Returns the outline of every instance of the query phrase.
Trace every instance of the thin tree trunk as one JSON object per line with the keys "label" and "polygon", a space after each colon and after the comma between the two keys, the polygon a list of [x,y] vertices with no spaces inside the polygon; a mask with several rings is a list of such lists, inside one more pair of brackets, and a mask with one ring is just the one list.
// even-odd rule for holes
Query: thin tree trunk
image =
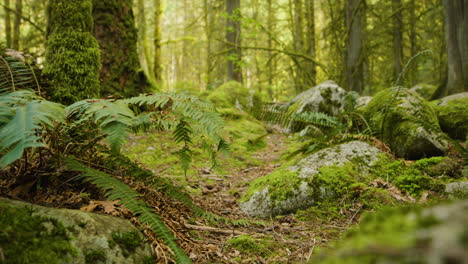
{"label": "thin tree trunk", "polygon": [[394,76],[396,80],[402,71],[403,59],[403,23],[402,4],[401,0],[392,0],[392,9],[394,13],[393,20],[393,46],[394,68]]}
{"label": "thin tree trunk", "polygon": [[22,14],[22,0],[16,0],[15,10],[16,10],[14,23],[13,38],[13,44],[12,42],[13,49],[18,50],[20,49],[20,30]]}
{"label": "thin tree trunk", "polygon": [[[267,5],[268,3],[268,25],[267,23],[269,33],[268,40],[268,48],[271,49],[273,48],[273,43],[272,36],[269,34],[273,34],[275,14],[274,13],[272,4],[272,0],[268,0]],[[268,57],[267,67],[268,81],[269,89],[272,89],[273,83],[274,73],[273,64],[273,59],[272,57],[273,53],[270,49],[270,51],[268,51],[269,59]]]}
{"label": "thin tree trunk", "polygon": [[210,90],[212,86],[212,64],[211,60],[212,52],[212,29],[211,27],[213,23],[212,23],[211,19],[213,15],[209,14],[214,11],[211,10],[211,4],[210,6],[209,0],[204,0],[203,4],[204,16],[203,15],[204,21],[204,27],[206,40],[205,47],[206,51],[205,64],[205,72],[206,90]]}
{"label": "thin tree trunk", "polygon": [[162,30],[161,25],[162,17],[162,13],[161,0],[154,0],[155,15],[154,36],[154,67],[153,65],[154,73],[154,77],[157,84],[161,84],[162,80],[162,61],[161,50]]}
{"label": "thin tree trunk", "polygon": [[468,43],[467,37],[463,34],[468,34],[468,14],[467,16],[468,8],[468,0],[445,0],[443,1],[445,8],[445,30],[448,59],[448,76],[446,88],[441,94],[443,96],[449,94],[458,93],[468,89]]}
{"label": "thin tree trunk", "polygon": [[363,72],[363,41],[364,35],[363,22],[364,18],[363,16],[364,0],[348,0],[346,3],[346,26],[348,34],[347,36],[346,63],[346,86],[347,90],[354,91],[361,93],[364,87]]}
{"label": "thin tree trunk", "polygon": [[[304,53],[304,34],[303,27],[304,29],[303,19],[303,15],[302,0],[294,0],[294,19],[293,17],[294,25],[294,48],[297,53]],[[304,61],[301,59],[297,59],[295,72],[296,72],[295,80],[296,86],[296,93],[298,94],[303,91],[304,91],[305,87],[304,82],[306,78],[304,71]]]}
{"label": "thin tree trunk", "polygon": [[[307,53],[310,57],[315,58],[316,56],[316,50],[315,45],[316,47],[315,30],[315,10],[314,1],[306,1],[307,7],[307,36],[308,48],[307,46],[308,51]],[[316,84],[316,67],[315,63],[308,62],[306,83],[310,88]]]}
{"label": "thin tree trunk", "polygon": [[243,82],[241,66],[242,59],[241,44],[241,23],[240,4],[240,0],[226,0],[226,10],[227,14],[226,25],[226,40],[229,44],[230,53],[228,53],[227,70],[227,80],[233,80],[241,83]]}
{"label": "thin tree trunk", "polygon": [[151,69],[149,56],[148,45],[146,34],[146,25],[145,4],[145,0],[138,0],[137,4],[138,14],[138,19],[137,17],[138,25],[138,39],[139,47],[138,45],[139,52],[140,64],[142,68],[147,75],[147,76],[151,76],[152,71]]}
{"label": "thin tree trunk", "polygon": [[10,4],[10,0],[4,0],[4,4],[5,8],[4,7],[5,17],[5,31],[6,43],[7,47],[11,48],[12,47],[11,24],[11,19],[10,12],[7,8]]}

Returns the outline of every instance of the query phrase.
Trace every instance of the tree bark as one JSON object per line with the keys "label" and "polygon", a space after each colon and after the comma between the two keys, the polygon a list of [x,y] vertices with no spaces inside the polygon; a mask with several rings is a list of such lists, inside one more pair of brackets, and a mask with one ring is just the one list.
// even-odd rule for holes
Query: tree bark
{"label": "tree bark", "polygon": [[393,46],[394,68],[394,76],[395,80],[399,78],[397,77],[401,74],[403,65],[403,23],[402,4],[401,0],[392,0],[392,9],[394,14],[393,19]]}
{"label": "tree bark", "polygon": [[16,9],[14,24],[13,36],[13,40],[12,45],[13,49],[18,50],[20,49],[20,30],[22,15],[22,0],[16,0],[15,11]]}
{"label": "tree bark", "polygon": [[468,90],[468,0],[444,0],[445,14],[445,30],[448,59],[448,76],[446,88],[442,93],[442,95],[452,94],[462,92]]}
{"label": "tree bark", "polygon": [[99,43],[101,54],[101,67],[100,71],[101,93],[102,96],[120,95],[121,96],[134,96],[144,92],[145,85],[143,77],[141,81],[138,71],[140,67],[137,49],[137,31],[135,27],[135,21],[132,9],[132,0],[93,0],[94,35]]}
{"label": "tree bark", "polygon": [[154,0],[155,15],[154,36],[154,67],[153,65],[154,72],[154,77],[157,84],[160,85],[162,82],[162,61],[161,50],[162,30],[161,26],[162,16],[162,11],[161,0]]}
{"label": "tree bark", "polygon": [[243,82],[241,66],[242,61],[241,42],[241,25],[240,0],[226,0],[226,11],[227,15],[226,24],[226,41],[229,43],[234,45],[228,47],[230,51],[228,52],[227,69],[227,81],[233,80],[241,83]]}
{"label": "tree bark", "polygon": [[[410,44],[411,58],[417,55],[417,51],[418,53],[416,25],[417,21],[416,15],[416,11],[418,7],[417,1],[410,1],[409,11],[410,13],[410,26],[409,24],[410,30]],[[410,85],[413,86],[417,83],[418,64],[418,60],[414,60],[412,65],[411,66]]]}
{"label": "tree bark", "polygon": [[[316,56],[316,50],[315,45],[316,47],[315,28],[315,10],[314,1],[306,1],[307,7],[307,41],[308,43],[307,52],[310,57],[315,58]],[[306,85],[309,87],[316,86],[316,67],[315,63],[309,62],[307,68],[306,67],[307,73]]]}
{"label": "tree bark", "polygon": [[12,43],[11,20],[10,12],[7,8],[10,4],[10,0],[4,0],[4,4],[5,20],[5,30],[6,44],[8,48],[10,48],[12,47]]}
{"label": "tree bark", "polygon": [[347,90],[354,91],[361,93],[364,87],[363,60],[363,40],[364,36],[363,21],[365,19],[363,15],[364,11],[364,0],[348,0],[346,3],[346,27],[348,34],[347,33],[346,52],[346,86]]}
{"label": "tree bark", "polygon": [[[297,53],[304,53],[304,33],[303,28],[304,30],[303,17],[303,8],[301,0],[294,0],[294,19],[293,17],[294,23],[294,48]],[[295,61],[296,67],[295,71],[296,73],[295,79],[296,87],[296,94],[298,94],[305,90],[305,85],[304,83],[306,78],[304,61],[302,59],[298,59]]]}

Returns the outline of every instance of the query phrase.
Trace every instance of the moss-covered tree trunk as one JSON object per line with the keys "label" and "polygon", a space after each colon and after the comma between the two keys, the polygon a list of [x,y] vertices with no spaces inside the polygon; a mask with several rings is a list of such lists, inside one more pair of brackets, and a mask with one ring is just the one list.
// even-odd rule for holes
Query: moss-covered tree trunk
{"label": "moss-covered tree trunk", "polygon": [[101,92],[102,96],[118,95],[125,96],[133,96],[143,92],[146,85],[140,84],[140,76],[139,72],[140,68],[137,46],[138,35],[135,25],[134,15],[132,9],[132,0],[93,0],[94,34],[99,43],[101,54],[101,61],[102,67],[100,71]]}
{"label": "moss-covered tree trunk", "polygon": [[50,79],[50,88],[48,92],[53,100],[68,104],[87,98],[98,97],[100,89],[99,81],[100,55],[99,46],[92,34],[93,30],[92,0],[49,0],[47,8],[48,25],[46,34],[47,38],[46,47],[46,61],[43,73]]}

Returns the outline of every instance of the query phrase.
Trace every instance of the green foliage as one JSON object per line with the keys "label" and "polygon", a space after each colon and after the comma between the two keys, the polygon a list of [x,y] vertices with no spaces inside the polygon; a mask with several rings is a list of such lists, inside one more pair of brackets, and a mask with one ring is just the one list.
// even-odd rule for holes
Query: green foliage
{"label": "green foliage", "polygon": [[70,243],[70,239],[65,228],[61,223],[54,219],[36,215],[32,209],[24,207],[13,207],[0,203],[0,247],[5,257],[5,263],[0,257],[0,263],[20,264],[25,263],[52,264],[59,264],[68,261],[76,253]]}
{"label": "green foliage", "polygon": [[100,57],[99,45],[92,34],[93,30],[92,0],[82,0],[78,1],[70,0],[53,0],[48,3],[47,9],[48,21],[46,51],[45,57],[46,61],[43,73],[50,79],[51,88],[48,92],[52,98],[65,104],[69,104],[87,98],[99,97],[99,81]]}
{"label": "green foliage", "polygon": [[257,256],[266,257],[272,255],[275,248],[278,245],[272,240],[257,238],[247,235],[240,235],[230,239],[226,241],[227,246],[235,249],[243,253],[250,254]]}
{"label": "green foliage", "polygon": [[41,141],[40,132],[46,128],[53,128],[56,122],[62,122],[64,115],[64,111],[62,106],[58,104],[44,100],[30,91],[24,90],[6,94],[0,96],[0,135],[2,135],[0,142],[0,153],[2,153],[2,157],[0,160],[0,166],[4,168],[20,158],[25,149],[45,146]]}
{"label": "green foliage", "polygon": [[12,50],[2,51],[0,48],[0,94],[6,92],[16,91],[20,89],[32,89],[37,90],[40,94],[41,88],[38,79],[36,75],[35,70],[32,66],[32,63],[34,63],[33,59],[30,55],[24,54],[20,52]]}
{"label": "green foliage", "polygon": [[101,189],[106,191],[107,198],[111,200],[119,200],[119,204],[121,204],[135,215],[138,216],[138,220],[143,224],[150,226],[153,231],[157,234],[172,251],[177,260],[177,263],[191,263],[191,261],[182,249],[176,244],[176,239],[170,230],[166,226],[161,218],[144,202],[138,199],[140,194],[114,177],[103,172],[87,167],[75,160],[71,159],[67,159],[67,164],[70,169],[81,172],[86,181],[93,183]]}

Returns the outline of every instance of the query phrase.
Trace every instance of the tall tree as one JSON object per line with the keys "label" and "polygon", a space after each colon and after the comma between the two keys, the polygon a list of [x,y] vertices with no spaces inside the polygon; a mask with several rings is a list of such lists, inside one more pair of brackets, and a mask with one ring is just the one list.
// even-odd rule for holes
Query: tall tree
{"label": "tall tree", "polygon": [[137,31],[135,27],[135,21],[132,9],[132,0],[93,0],[94,35],[99,43],[101,54],[101,62],[102,66],[100,70],[101,96],[119,95],[126,96],[134,96],[144,92],[145,84],[140,82],[140,76],[138,72],[140,67],[137,49]]}
{"label": "tall tree", "polygon": [[446,88],[443,94],[450,94],[468,91],[468,0],[442,0],[445,8],[445,31],[448,56],[448,78]]}
{"label": "tall tree", "polygon": [[[306,1],[307,13],[307,38],[306,36],[307,44],[307,54],[312,58],[316,59],[316,50],[315,45],[316,47],[315,30],[315,8],[314,1]],[[316,84],[316,65],[312,62],[308,62],[306,70],[307,74],[306,84],[309,88]]]}
{"label": "tall tree", "polygon": [[392,0],[393,22],[393,47],[394,69],[394,76],[396,80],[402,71],[403,63],[403,14],[402,10],[403,8],[401,0]]}
{"label": "tall tree", "polygon": [[[304,53],[304,34],[303,11],[303,5],[302,0],[294,0],[294,9],[293,16],[294,23],[293,25],[294,33],[293,37],[294,41],[294,48],[297,53]],[[305,87],[304,82],[306,78],[306,74],[304,66],[304,60],[301,58],[293,58],[296,65],[295,76],[296,93],[300,93],[300,92],[304,91]]]}
{"label": "tall tree", "polygon": [[22,12],[23,7],[22,0],[16,0],[15,9],[15,16],[13,34],[13,40],[12,45],[13,49],[18,50],[20,49],[20,32],[21,28]]}
{"label": "tall tree", "polygon": [[5,33],[6,43],[7,47],[12,47],[12,42],[11,21],[10,10],[8,10],[8,9],[10,5],[10,0],[4,0],[4,4],[5,20]]}
{"label": "tall tree", "polygon": [[346,64],[345,62],[346,70],[346,88],[349,90],[361,93],[364,87],[364,80],[363,65],[364,61],[363,56],[364,22],[365,16],[364,14],[365,0],[346,0],[346,27],[347,31],[346,54]]}
{"label": "tall tree", "polygon": [[100,93],[99,77],[100,61],[100,52],[98,43],[92,34],[93,30],[92,0],[49,0],[47,8],[47,38],[45,60],[45,66],[43,72],[50,80],[50,88],[48,91],[52,99],[66,104],[70,104],[78,100],[89,98],[98,97]]}
{"label": "tall tree", "polygon": [[241,19],[240,4],[240,0],[226,0],[226,11],[227,15],[226,24],[226,39],[229,48],[227,64],[227,80],[233,80],[242,83],[243,81],[241,65],[242,60],[241,41]]}
{"label": "tall tree", "polygon": [[161,0],[154,0],[154,7],[155,11],[154,16],[155,16],[154,29],[154,67],[153,65],[154,73],[154,78],[158,85],[162,83],[162,63],[161,50],[162,30],[161,26],[162,16],[162,9]]}

